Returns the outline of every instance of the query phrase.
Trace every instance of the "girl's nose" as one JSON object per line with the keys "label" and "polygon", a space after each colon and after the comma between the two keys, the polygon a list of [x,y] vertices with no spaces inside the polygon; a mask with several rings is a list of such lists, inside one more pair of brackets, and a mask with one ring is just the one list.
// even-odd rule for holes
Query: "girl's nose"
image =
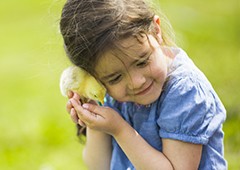
{"label": "girl's nose", "polygon": [[129,89],[132,90],[141,88],[146,81],[146,79],[144,75],[140,72],[136,72],[135,70],[135,72],[129,75],[128,86]]}

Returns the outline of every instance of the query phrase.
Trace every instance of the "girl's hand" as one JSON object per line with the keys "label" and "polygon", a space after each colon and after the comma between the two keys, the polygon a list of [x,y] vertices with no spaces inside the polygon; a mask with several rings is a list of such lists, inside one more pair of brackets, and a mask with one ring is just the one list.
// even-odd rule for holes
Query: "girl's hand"
{"label": "girl's hand", "polygon": [[68,97],[69,99],[66,105],[66,109],[68,113],[69,113],[71,118],[73,122],[80,125],[84,127],[85,125],[79,118],[76,111],[75,110],[72,105],[70,101],[72,99],[73,99],[78,103],[81,105],[80,98],[80,96],[78,94],[71,91],[68,92]]}
{"label": "girl's hand", "polygon": [[106,107],[95,105],[88,103],[86,103],[81,106],[76,100],[72,98],[70,101],[72,105],[77,113],[78,117],[82,120],[85,125],[91,129],[101,131],[109,134],[113,136],[117,135],[121,130],[123,128],[121,128],[124,123],[126,123],[122,117],[114,110],[108,107]]}

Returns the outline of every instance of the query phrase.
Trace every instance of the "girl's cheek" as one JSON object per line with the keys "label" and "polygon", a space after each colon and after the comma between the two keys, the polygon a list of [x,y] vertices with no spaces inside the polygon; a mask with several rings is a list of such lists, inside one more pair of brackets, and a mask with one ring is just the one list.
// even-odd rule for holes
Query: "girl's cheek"
{"label": "girl's cheek", "polygon": [[124,101],[125,96],[125,92],[120,88],[111,88],[113,89],[109,89],[108,94],[115,99],[119,101]]}

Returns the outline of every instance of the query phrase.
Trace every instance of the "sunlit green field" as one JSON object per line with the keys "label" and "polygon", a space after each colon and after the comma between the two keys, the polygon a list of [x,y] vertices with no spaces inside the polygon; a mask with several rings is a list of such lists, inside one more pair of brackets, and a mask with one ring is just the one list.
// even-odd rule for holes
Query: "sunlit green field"
{"label": "sunlit green field", "polygon": [[[0,98],[0,170],[66,170],[85,170],[81,155],[83,147],[75,137],[75,127],[65,109],[66,99],[61,96],[59,89],[59,77],[62,70],[70,64],[65,55],[62,45],[62,39],[60,35],[58,26],[63,0],[2,0],[0,4]],[[160,5],[171,22],[176,33],[176,39],[179,46],[185,49],[202,71],[206,74],[225,105],[228,112],[228,117],[224,126],[225,134],[225,156],[228,161],[230,170],[240,169],[240,100],[240,66],[240,12],[238,0],[220,1],[215,0],[209,1],[194,1],[190,0],[178,1],[160,0]]]}

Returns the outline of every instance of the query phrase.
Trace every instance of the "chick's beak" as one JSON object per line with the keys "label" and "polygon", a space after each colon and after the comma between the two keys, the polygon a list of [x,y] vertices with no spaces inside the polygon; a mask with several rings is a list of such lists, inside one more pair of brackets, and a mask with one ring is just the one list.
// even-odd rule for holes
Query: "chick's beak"
{"label": "chick's beak", "polygon": [[104,103],[104,98],[101,98],[99,101],[101,105],[101,107]]}

